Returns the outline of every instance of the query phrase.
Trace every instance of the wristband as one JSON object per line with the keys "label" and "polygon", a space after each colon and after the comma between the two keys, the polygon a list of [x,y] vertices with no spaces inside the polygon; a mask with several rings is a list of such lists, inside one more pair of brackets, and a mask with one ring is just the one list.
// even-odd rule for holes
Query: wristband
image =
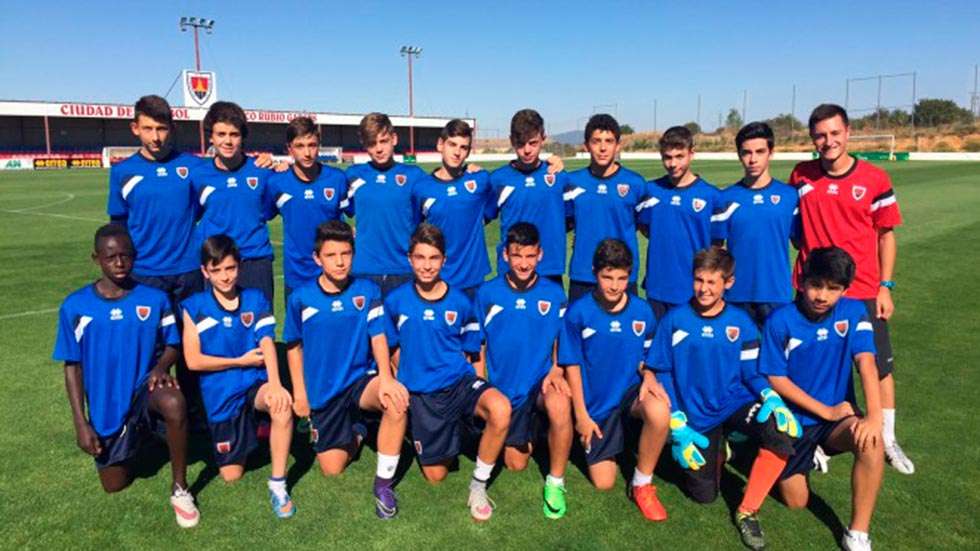
{"label": "wristband", "polygon": [[880,286],[888,289],[891,290],[896,286],[896,282],[892,280],[884,280],[880,281]]}

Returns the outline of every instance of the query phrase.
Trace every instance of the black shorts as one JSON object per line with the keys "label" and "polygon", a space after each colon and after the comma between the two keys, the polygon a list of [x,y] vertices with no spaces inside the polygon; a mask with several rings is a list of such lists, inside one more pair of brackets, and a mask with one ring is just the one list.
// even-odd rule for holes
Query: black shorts
{"label": "black shorts", "polygon": [[512,407],[510,425],[505,444],[506,446],[520,448],[526,446],[537,438],[539,424],[548,417],[539,415],[540,411],[537,404],[539,398],[541,394],[541,384],[539,381],[520,407]]}
{"label": "black shorts", "polygon": [[788,303],[772,302],[729,302],[733,305],[742,309],[747,312],[757,327],[761,329],[769,315],[775,310]]}
{"label": "black shorts", "polygon": [[274,304],[273,260],[271,256],[262,258],[243,259],[239,266],[238,277],[238,285],[244,288],[256,288],[263,292],[270,305]]}
{"label": "black shorts", "polygon": [[[204,278],[199,268],[191,271],[178,274],[154,276],[133,274],[133,279],[140,283],[157,289],[167,293],[174,313],[179,312],[179,303],[194,294],[204,290]],[[181,316],[177,315],[178,323],[182,325]]]}
{"label": "black shorts", "polygon": [[893,357],[893,353],[887,321],[877,317],[877,312],[876,299],[868,299],[862,301],[865,305],[871,322],[874,334],[874,341],[876,349],[876,363],[878,371],[879,379],[883,379],[894,372]]}
{"label": "black shorts", "polygon": [[654,313],[656,320],[658,321],[672,308],[677,305],[675,304],[648,298],[647,301]]}
{"label": "black shorts", "polygon": [[760,446],[782,456],[793,456],[795,452],[794,444],[797,440],[778,430],[774,414],[764,423],[756,422],[755,418],[762,404],[753,401],[740,408],[719,425],[704,434],[709,440],[708,448],[701,451],[706,463],[699,470],[683,469],[684,491],[695,501],[701,503],[711,503],[717,498],[720,488],[720,480],[725,460],[725,442],[729,434],[738,431]]}
{"label": "black shorts", "polygon": [[268,415],[255,409],[255,401],[259,388],[266,382],[257,382],[247,391],[244,405],[237,415],[228,420],[214,423],[208,423],[213,444],[215,460],[219,467],[234,464],[244,465],[248,456],[258,445],[257,431],[260,419]]}
{"label": "black shorts", "polygon": [[828,456],[837,455],[844,452],[828,445],[827,440],[833,431],[850,417],[833,422],[825,421],[817,424],[804,427],[802,436],[794,442],[795,453],[790,459],[780,476],[781,481],[798,474],[807,474],[814,468],[813,459],[816,448],[820,446]]}
{"label": "black shorts", "polygon": [[377,373],[369,373],[360,378],[327,402],[323,407],[311,410],[310,441],[316,453],[322,453],[332,449],[345,448],[352,444],[360,432],[355,427],[362,422],[365,415],[358,404],[367,386]]}
{"label": "black shorts", "polygon": [[618,407],[604,419],[600,421],[596,421],[603,435],[603,439],[593,435],[590,443],[590,447],[585,449],[586,461],[590,466],[605,460],[613,459],[624,450],[627,432],[633,432],[640,424],[640,420],[632,417],[630,411],[639,394],[639,383],[627,389]]}
{"label": "black shorts", "polygon": [[98,470],[126,462],[137,454],[143,442],[154,433],[154,420],[149,407],[149,391],[147,386],[144,382],[134,394],[129,411],[121,429],[111,436],[105,437],[99,437],[102,453],[94,459]]}
{"label": "black shorts", "polygon": [[[569,303],[573,302],[593,291],[596,287],[596,282],[584,282],[582,281],[570,280],[568,291]],[[628,283],[627,292],[635,296],[638,291],[637,283],[635,281]]]}
{"label": "black shorts", "polygon": [[382,298],[386,297],[390,292],[408,282],[413,280],[413,274],[396,274],[374,275],[365,274],[360,276],[374,282],[380,287]]}
{"label": "black shorts", "polygon": [[459,454],[461,431],[466,423],[475,427],[475,408],[482,394],[493,387],[485,380],[468,374],[452,385],[444,389],[427,393],[411,393],[409,410],[412,436],[416,452],[422,466],[440,463],[453,459]]}

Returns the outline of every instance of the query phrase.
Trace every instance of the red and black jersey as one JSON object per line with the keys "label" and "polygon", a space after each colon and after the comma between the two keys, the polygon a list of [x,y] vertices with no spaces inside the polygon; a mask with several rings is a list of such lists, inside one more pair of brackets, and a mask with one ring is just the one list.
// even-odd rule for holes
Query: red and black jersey
{"label": "red and black jersey", "polygon": [[802,267],[812,249],[835,245],[845,250],[853,257],[856,264],[855,279],[845,296],[861,299],[871,299],[877,296],[880,278],[878,254],[878,229],[898,226],[903,222],[888,173],[868,162],[857,159],[849,171],[839,176],[831,176],[824,171],[818,159],[799,163],[793,171],[788,182],[797,188],[800,199],[799,206],[802,225],[802,241],[794,272],[794,283],[799,290],[802,286]]}

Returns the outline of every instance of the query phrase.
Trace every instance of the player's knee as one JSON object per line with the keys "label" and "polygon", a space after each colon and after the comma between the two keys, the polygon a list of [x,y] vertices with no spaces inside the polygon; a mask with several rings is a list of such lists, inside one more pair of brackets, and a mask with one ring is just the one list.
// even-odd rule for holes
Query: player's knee
{"label": "player's knee", "polygon": [[525,470],[528,466],[529,462],[529,456],[518,453],[505,453],[504,463],[506,468],[511,471],[517,471],[517,472]]}
{"label": "player's knee", "polygon": [[399,411],[394,408],[389,408],[384,410],[383,417],[395,423],[404,423],[407,419],[407,410],[403,410]]}
{"label": "player's knee", "polygon": [[665,428],[669,426],[670,410],[669,406],[665,401],[658,399],[650,399],[653,397],[649,397],[643,401],[642,411],[644,422],[655,427],[661,427]]}
{"label": "player's knee", "polygon": [[446,479],[448,475],[448,471],[440,469],[441,470],[423,470],[423,476],[428,483],[432,485],[437,485]]}
{"label": "player's knee", "polygon": [[270,412],[270,417],[273,425],[279,428],[289,425],[293,422],[292,411],[288,409],[277,412]]}
{"label": "player's knee", "polygon": [[571,426],[571,407],[570,400],[566,397],[557,393],[550,393],[545,400],[545,408],[551,425],[566,425]]}
{"label": "player's knee", "polygon": [[499,397],[494,399],[489,406],[489,412],[487,424],[499,430],[504,430],[510,425],[511,411],[511,404],[502,394]]}
{"label": "player's knee", "polygon": [[167,392],[157,398],[157,403],[161,416],[168,422],[183,422],[186,418],[186,402],[182,393],[172,389],[167,389]]}
{"label": "player's knee", "polygon": [[712,503],[716,500],[719,494],[718,489],[713,487],[713,486],[706,486],[702,487],[696,486],[687,488],[687,493],[690,498],[697,503],[704,505]]}
{"label": "player's knee", "polygon": [[243,469],[236,469],[232,470],[221,470],[220,475],[223,481],[230,484],[239,481],[243,476]]}
{"label": "player's knee", "polygon": [[102,487],[105,492],[109,494],[118,493],[130,486],[131,480],[127,478],[121,478],[123,479],[111,480],[101,480]]}
{"label": "player's knee", "polygon": [[787,508],[795,510],[804,509],[807,507],[809,499],[809,491],[780,491],[782,500]]}
{"label": "player's knee", "polygon": [[338,462],[324,461],[319,464],[322,475],[326,477],[335,477],[341,475],[345,470],[346,464],[342,462]]}
{"label": "player's knee", "polygon": [[606,478],[602,478],[598,477],[592,480],[594,486],[596,490],[603,491],[608,491],[613,489],[615,485],[615,477]]}

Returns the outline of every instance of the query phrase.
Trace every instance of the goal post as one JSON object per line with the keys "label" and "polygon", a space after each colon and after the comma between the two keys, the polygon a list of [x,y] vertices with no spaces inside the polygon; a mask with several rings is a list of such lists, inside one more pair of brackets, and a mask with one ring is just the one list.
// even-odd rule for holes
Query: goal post
{"label": "goal post", "polygon": [[876,134],[858,135],[852,134],[849,138],[849,148],[854,155],[869,160],[896,160],[895,147],[896,139],[894,134]]}
{"label": "goal post", "polygon": [[122,161],[136,153],[140,150],[140,146],[107,146],[102,149],[102,166],[108,168]]}

